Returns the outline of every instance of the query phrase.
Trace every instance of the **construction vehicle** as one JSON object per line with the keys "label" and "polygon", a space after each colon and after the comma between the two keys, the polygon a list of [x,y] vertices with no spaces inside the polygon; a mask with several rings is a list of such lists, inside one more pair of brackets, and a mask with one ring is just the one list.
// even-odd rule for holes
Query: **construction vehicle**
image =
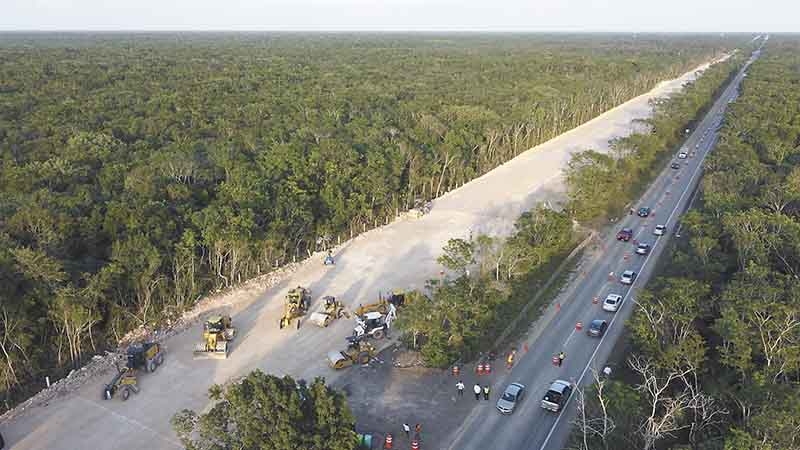
{"label": "construction vehicle", "polygon": [[224,359],[228,357],[229,350],[228,342],[233,340],[237,329],[231,326],[232,320],[230,316],[213,316],[208,318],[204,324],[203,335],[203,342],[197,345],[194,351],[194,356],[196,359],[207,358]]}
{"label": "construction vehicle", "polygon": [[345,309],[343,304],[332,296],[326,296],[322,298],[323,303],[320,309],[312,314],[309,319],[313,323],[321,327],[326,327],[333,321],[344,316],[349,318],[349,314]]}
{"label": "construction vehicle", "polygon": [[354,329],[353,334],[349,339],[354,339],[359,340],[366,337],[370,337],[376,339],[381,339],[387,334],[392,323],[396,317],[396,308],[394,304],[388,303],[388,310],[385,314],[378,311],[369,312],[356,318],[356,326]]}
{"label": "construction vehicle", "polygon": [[337,370],[345,368],[355,364],[368,364],[372,357],[377,353],[375,347],[362,339],[348,339],[348,347],[343,351],[332,351],[328,353],[327,357],[330,367]]}
{"label": "construction vehicle", "polygon": [[297,324],[298,330],[300,326],[299,318],[307,312],[310,301],[310,291],[302,286],[299,286],[290,290],[285,297],[284,314],[280,321],[279,325],[280,329],[290,326],[293,320],[298,319]]}
{"label": "construction vehicle", "polygon": [[147,372],[155,372],[158,367],[163,363],[164,353],[162,348],[159,343],[147,342],[149,343],[131,345],[127,351],[127,359],[126,366],[122,369],[118,368],[118,372],[109,384],[106,385],[103,392],[103,398],[107,400],[111,400],[118,391],[123,401],[127,400],[132,392],[137,394],[139,391],[136,371],[142,369]]}
{"label": "construction vehicle", "polygon": [[380,295],[378,301],[367,305],[360,305],[355,311],[356,316],[362,316],[370,312],[378,312],[386,315],[389,311],[389,305],[393,305],[396,309],[404,305],[406,301],[406,297],[404,291],[400,290],[394,290],[386,297]]}

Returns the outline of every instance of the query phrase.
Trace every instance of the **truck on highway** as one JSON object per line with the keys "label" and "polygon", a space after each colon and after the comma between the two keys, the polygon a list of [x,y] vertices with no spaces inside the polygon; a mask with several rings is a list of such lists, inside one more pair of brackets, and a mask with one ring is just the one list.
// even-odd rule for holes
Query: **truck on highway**
{"label": "truck on highway", "polygon": [[562,380],[555,380],[551,385],[542,400],[541,405],[542,408],[552,412],[559,413],[566,403],[570,396],[572,391],[572,386],[570,382]]}

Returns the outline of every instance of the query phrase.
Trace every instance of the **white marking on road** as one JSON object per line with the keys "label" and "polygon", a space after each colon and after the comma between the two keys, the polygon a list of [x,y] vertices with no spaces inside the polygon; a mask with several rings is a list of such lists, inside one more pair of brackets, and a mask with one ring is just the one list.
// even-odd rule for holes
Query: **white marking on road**
{"label": "white marking on road", "polygon": [[566,348],[567,345],[570,340],[574,335],[576,331],[576,328],[573,328],[573,329],[569,336],[567,337],[562,346],[562,348]]}
{"label": "white marking on road", "polygon": [[155,430],[133,419],[127,417],[105,407],[99,404],[78,396],[77,398],[86,403],[100,409],[118,419],[129,424],[139,428],[155,436],[179,449],[184,449],[183,445],[179,442],[165,437]]}
{"label": "white marking on road", "polygon": [[[665,223],[667,226],[674,215],[678,210],[684,197],[694,183],[694,179],[703,166],[702,162],[711,148],[707,148],[694,171],[682,193]],[[576,391],[579,387],[592,364],[601,346],[618,316],[616,313],[610,321],[607,332],[603,334],[590,358],[582,372],[576,384]],[[561,413],[557,417],[540,448],[540,450],[545,450],[548,443],[559,424],[564,412],[572,399],[574,393],[574,389],[563,408]],[[637,277],[633,282],[623,298],[623,303],[627,300],[628,296],[632,293],[635,285],[641,278]],[[640,269],[640,273],[644,272],[645,267],[649,261],[650,257],[654,252],[652,250],[646,257]],[[657,240],[653,245],[653,250],[660,240]]]}

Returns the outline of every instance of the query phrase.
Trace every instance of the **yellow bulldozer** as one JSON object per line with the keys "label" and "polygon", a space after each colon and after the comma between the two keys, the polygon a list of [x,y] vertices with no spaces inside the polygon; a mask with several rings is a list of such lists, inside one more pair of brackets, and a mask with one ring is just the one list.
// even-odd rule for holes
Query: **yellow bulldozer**
{"label": "yellow bulldozer", "polygon": [[299,286],[290,290],[285,297],[284,313],[280,320],[279,327],[281,329],[285,328],[291,325],[292,321],[297,320],[297,327],[299,330],[300,324],[299,318],[304,315],[308,311],[311,294],[307,288]]}
{"label": "yellow bulldozer", "polygon": [[236,328],[232,327],[232,320],[230,316],[213,316],[208,318],[204,324],[203,335],[203,342],[199,343],[194,351],[195,359],[211,358],[220,359],[228,358],[229,348],[228,342],[234,339],[236,332]]}
{"label": "yellow bulldozer", "polygon": [[313,313],[309,318],[310,321],[320,327],[327,327],[330,323],[339,318],[344,317],[349,318],[349,314],[345,309],[344,305],[333,296],[326,296],[322,298],[323,302],[319,310]]}

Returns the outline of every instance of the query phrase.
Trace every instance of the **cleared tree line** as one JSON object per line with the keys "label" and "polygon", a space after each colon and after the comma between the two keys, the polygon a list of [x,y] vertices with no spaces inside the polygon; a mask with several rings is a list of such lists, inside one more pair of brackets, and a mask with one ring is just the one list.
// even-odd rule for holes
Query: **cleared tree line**
{"label": "cleared tree line", "polygon": [[0,38],[0,300],[3,306],[0,394],[10,405],[13,393],[41,387],[44,374],[55,376],[81,364],[86,355],[115,342],[134,326],[157,324],[161,319],[179,314],[210,290],[233,285],[387,222],[405,209],[461,185],[536,144],[562,132],[738,44],[740,37],[688,36],[489,36],[319,35],[17,35]]}
{"label": "cleared tree line", "polygon": [[[558,264],[577,244],[581,236],[573,221],[589,224],[608,224],[608,218],[624,214],[625,205],[636,197],[663,167],[666,158],[673,155],[685,137],[685,130],[703,115],[742,66],[742,59],[738,56],[712,66],[681,92],[657,102],[653,116],[646,121],[648,129],[616,141],[610,155],[591,150],[574,154],[565,173],[569,200],[561,212],[541,207],[525,213],[516,222],[514,232],[507,238],[476,236],[470,240],[454,239],[448,243],[438,261],[450,271],[447,277],[430,281],[424,294],[410,304],[398,320],[398,326],[406,332],[406,342],[412,347],[419,348],[426,364],[440,368],[496,350],[490,347],[506,326],[516,317]],[[541,298],[540,304],[551,299]]]}

